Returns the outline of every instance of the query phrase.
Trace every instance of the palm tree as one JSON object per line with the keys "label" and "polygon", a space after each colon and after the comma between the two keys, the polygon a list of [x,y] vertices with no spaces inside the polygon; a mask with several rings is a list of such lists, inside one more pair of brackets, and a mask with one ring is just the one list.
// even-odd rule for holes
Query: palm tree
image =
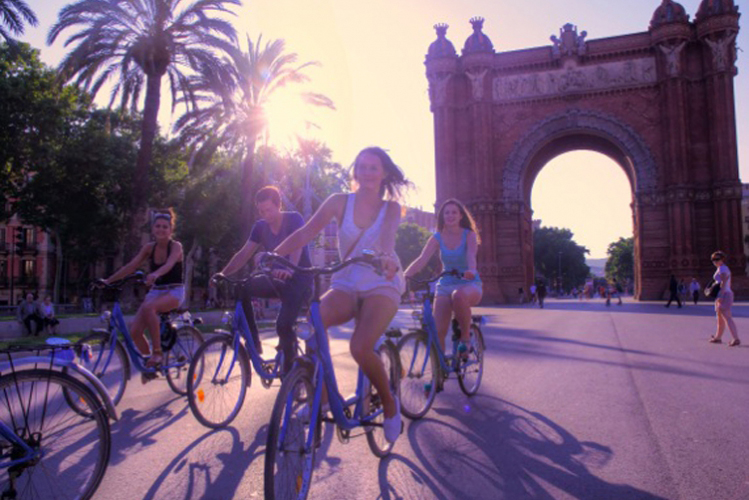
{"label": "palm tree", "polygon": [[[270,100],[287,85],[308,82],[309,78],[304,70],[319,63],[313,61],[297,65],[297,53],[284,53],[285,43],[282,39],[269,41],[261,48],[262,34],[255,43],[247,36],[248,49],[245,53],[238,44],[227,52],[221,67],[205,66],[192,80],[196,107],[182,115],[175,125],[175,129],[189,146],[205,150],[223,149],[241,152],[242,184],[243,197],[240,212],[244,232],[248,233],[252,220],[252,200],[254,157],[256,144],[269,129],[269,124],[264,111]],[[299,92],[306,104],[334,109],[332,101],[324,95],[310,92]]]}
{"label": "palm tree", "polygon": [[34,26],[38,25],[38,20],[35,14],[26,3],[24,0],[0,0],[0,18],[3,22],[0,22],[0,34],[10,46],[15,42],[10,33],[21,36],[24,32],[24,22]]}
{"label": "palm tree", "polygon": [[[62,32],[76,26],[81,28],[65,41],[65,46],[78,43],[60,64],[60,73],[65,81],[75,80],[76,84],[95,95],[110,78],[115,78],[109,106],[121,95],[121,107],[137,111],[145,84],[145,95],[139,152],[134,175],[135,196],[134,207],[136,211],[144,207],[148,194],[148,175],[160,104],[162,77],[167,76],[170,85],[173,110],[179,95],[190,94],[186,68],[208,67],[218,61],[212,49],[226,49],[237,37],[231,24],[215,15],[229,13],[228,5],[241,5],[240,0],[199,0],[182,7],[188,1],[178,0],[80,0],[63,8],[59,13],[58,22],[50,29],[47,42],[51,45]],[[191,100],[187,97],[183,102],[190,104]]]}

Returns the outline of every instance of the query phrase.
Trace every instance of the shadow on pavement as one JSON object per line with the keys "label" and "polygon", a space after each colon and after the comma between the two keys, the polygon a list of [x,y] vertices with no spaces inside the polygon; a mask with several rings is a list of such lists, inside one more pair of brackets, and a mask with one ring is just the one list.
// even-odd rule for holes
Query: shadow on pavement
{"label": "shadow on pavement", "polygon": [[[601,312],[639,314],[659,314],[691,316],[715,317],[714,302],[701,301],[695,306],[691,302],[679,309],[674,302],[669,308],[665,308],[665,302],[639,302],[629,298],[622,306],[618,306],[614,303],[607,307],[603,299],[592,299],[588,301],[582,301],[570,299],[551,299],[546,301],[542,310],[536,305],[525,304],[521,305],[502,305],[486,308],[490,309],[537,309],[541,315],[545,310],[562,311]],[[749,304],[743,303],[735,303],[732,309],[734,317],[749,318]]]}
{"label": "shadow on pavement", "polygon": [[[664,498],[628,485],[612,484],[597,476],[594,471],[602,468],[612,459],[614,452],[607,446],[597,443],[580,441],[548,417],[496,398],[480,395],[471,398],[471,404],[461,408],[434,408],[444,417],[452,417],[448,422],[427,418],[409,423],[407,436],[419,462],[425,471],[412,467],[410,481],[416,480],[428,492],[430,497],[452,499],[466,498],[479,499],[553,498],[562,492],[576,499],[629,498],[653,500]],[[393,484],[403,483],[397,477],[380,479],[382,498],[388,498]],[[427,478],[439,478],[439,486]],[[386,473],[391,469],[385,464]]]}
{"label": "shadow on pavement", "polygon": [[405,457],[396,454],[392,454],[380,461],[378,477],[381,493],[376,500],[398,500],[406,498],[431,498],[441,500],[447,500],[446,496],[442,494],[437,485],[417,464]]}
{"label": "shadow on pavement", "polygon": [[[724,372],[720,370],[710,371],[705,368],[711,367],[711,362],[706,360],[693,360],[660,354],[578,341],[553,337],[546,335],[537,334],[532,330],[501,328],[500,335],[485,335],[488,353],[498,353],[503,356],[546,358],[596,364],[636,371],[636,370],[657,372],[697,378],[701,380],[715,380],[742,384],[746,384],[746,379],[720,375],[715,374]],[[631,357],[618,361],[603,358],[594,355],[588,356],[577,354],[569,354],[554,350],[548,343],[577,345],[594,349],[601,349],[615,351],[630,354],[651,356],[652,361],[641,362]],[[709,349],[711,345],[702,341],[699,345]],[[691,369],[679,365],[692,364],[697,368]],[[671,360],[670,364],[665,361]],[[746,347],[742,345],[737,348]],[[660,362],[655,359],[664,361]]]}
{"label": "shadow on pavement", "polygon": [[231,427],[209,431],[190,444],[167,465],[145,495],[144,499],[164,498],[189,500],[199,498],[234,498],[246,470],[252,462],[263,453],[269,427],[265,425],[258,430],[252,443],[245,450],[238,429]]}
{"label": "shadow on pavement", "polygon": [[181,409],[175,413],[168,407],[177,400],[184,401],[184,397],[178,396],[148,411],[144,412],[129,408],[121,412],[120,418],[112,427],[112,441],[114,445],[112,449],[112,455],[110,459],[110,465],[116,464],[126,459],[128,454],[135,448],[151,445],[156,443],[155,435],[171,426],[177,421],[188,414],[188,405],[183,405]]}

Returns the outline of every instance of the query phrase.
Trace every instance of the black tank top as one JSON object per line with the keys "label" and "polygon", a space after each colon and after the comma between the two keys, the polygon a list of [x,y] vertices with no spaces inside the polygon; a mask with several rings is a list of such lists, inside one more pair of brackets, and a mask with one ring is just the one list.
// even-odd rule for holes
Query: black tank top
{"label": "black tank top", "polygon": [[[169,272],[160,277],[155,281],[154,285],[168,285],[183,284],[182,269],[182,261],[177,261]],[[172,240],[169,240],[167,248],[167,256],[165,261],[160,264],[156,264],[154,257],[156,246],[155,242],[150,257],[150,266],[151,272],[153,272],[160,268],[168,260],[171,250]]]}

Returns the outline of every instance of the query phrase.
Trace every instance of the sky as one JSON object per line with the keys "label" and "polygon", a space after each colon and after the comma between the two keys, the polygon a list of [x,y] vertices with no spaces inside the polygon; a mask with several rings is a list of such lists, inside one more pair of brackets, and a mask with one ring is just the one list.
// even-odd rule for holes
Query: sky
{"label": "sky", "polygon": [[[485,17],[484,30],[498,51],[550,45],[549,37],[569,21],[588,33],[587,40],[645,31],[660,0],[539,0],[520,2],[489,0],[245,0],[233,22],[243,41],[246,33],[253,40],[285,39],[287,51],[297,53],[300,61],[316,61],[321,64],[306,71],[312,80],[307,90],[323,93],[335,102],[336,110],[306,110],[292,91],[280,95],[271,110],[271,142],[285,148],[292,148],[295,133],[324,140],[333,151],[333,160],[348,166],[361,148],[374,144],[386,148],[416,186],[405,201],[411,206],[433,209],[435,190],[433,120],[429,107],[424,61],[429,44],[436,39],[433,24],[448,23],[447,37],[459,51],[472,31],[469,19],[475,16]],[[603,155],[587,152],[572,152],[555,158],[539,173],[532,192],[533,215],[545,225],[571,228],[578,243],[591,249],[590,257],[605,257],[608,244],[622,236],[632,236],[631,189],[620,167]],[[65,52],[63,42],[73,31],[63,33],[52,47],[46,47],[46,35],[66,0],[27,0],[41,21],[37,28],[29,28],[21,39],[42,50],[42,61],[56,67]],[[749,180],[749,164],[741,160],[749,157],[749,53],[740,50],[738,60],[739,74],[735,80],[741,178]],[[169,98],[163,97],[159,120],[162,131],[167,133],[180,114],[171,115]],[[693,20],[700,0],[680,1]],[[736,38],[739,48],[749,47],[746,26]],[[748,0],[737,0],[743,20],[747,19]],[[319,128],[310,129],[303,126],[304,119],[314,121]],[[100,102],[105,106],[108,95],[102,92]]]}

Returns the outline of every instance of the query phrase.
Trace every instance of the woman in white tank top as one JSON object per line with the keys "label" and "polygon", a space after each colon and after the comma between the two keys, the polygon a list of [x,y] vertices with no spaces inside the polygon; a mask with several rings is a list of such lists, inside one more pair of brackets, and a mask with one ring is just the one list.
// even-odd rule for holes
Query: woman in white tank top
{"label": "woman in white tank top", "polygon": [[402,188],[409,184],[402,172],[383,149],[375,147],[363,149],[357,156],[353,168],[353,177],[358,187],[353,194],[335,194],[326,199],[309,221],[275,248],[275,252],[281,255],[291,254],[311,241],[331,220],[336,219],[339,227],[339,250],[341,258],[360,256],[363,249],[372,250],[379,254],[384,276],[378,275],[371,267],[364,265],[349,266],[333,276],[330,289],[321,299],[320,311],[325,328],[342,324],[354,318],[356,323],[350,343],[351,354],[382,397],[385,419],[383,425],[387,441],[394,442],[400,433],[401,425],[399,402],[390,391],[387,374],[381,360],[374,352],[374,346],[397,312],[404,283],[399,260],[395,253],[395,238],[400,219],[401,207],[396,201]]}
{"label": "woman in white tank top", "polygon": [[716,334],[710,337],[709,342],[714,343],[722,343],[722,336],[725,330],[726,326],[728,326],[732,339],[728,345],[733,347],[740,345],[737,329],[736,325],[732,317],[732,306],[734,299],[734,295],[731,286],[731,273],[729,268],[725,264],[726,253],[720,251],[716,251],[711,255],[711,260],[717,269],[713,277],[716,282],[720,283],[720,291],[717,299],[715,302],[715,307],[717,322],[717,329]]}

